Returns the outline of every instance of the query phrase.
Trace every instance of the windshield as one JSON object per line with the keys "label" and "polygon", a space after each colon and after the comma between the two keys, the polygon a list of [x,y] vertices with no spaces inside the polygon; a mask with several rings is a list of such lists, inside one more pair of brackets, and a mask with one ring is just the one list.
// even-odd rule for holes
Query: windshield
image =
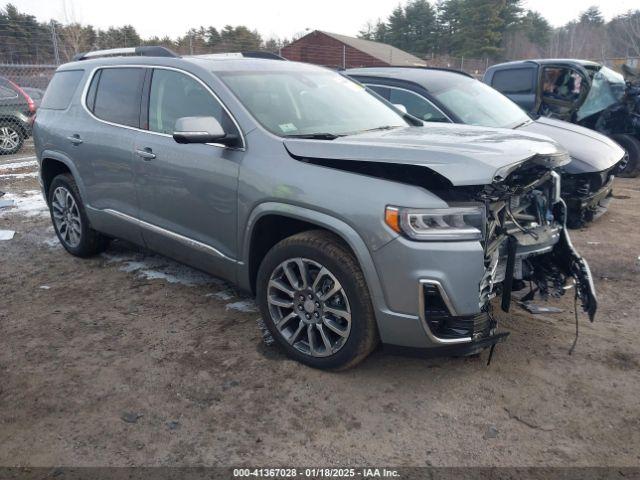
{"label": "windshield", "polygon": [[366,91],[364,87],[335,72],[320,70],[298,71],[251,71],[217,72],[221,78],[253,116],[259,122],[268,130],[279,136],[291,136],[320,134],[337,135],[351,134],[374,129],[407,126],[407,122],[395,111],[385,103]]}
{"label": "windshield", "polygon": [[505,96],[492,88],[479,81],[459,75],[442,88],[435,91],[430,89],[431,94],[449,110],[458,117],[466,124],[480,126],[502,128],[512,128],[527,122],[530,120],[527,114],[517,105]]}
{"label": "windshield", "polygon": [[602,67],[593,77],[591,87],[584,102],[577,113],[577,119],[578,121],[595,114],[621,101],[624,95],[626,87],[624,77],[620,74],[606,67]]}

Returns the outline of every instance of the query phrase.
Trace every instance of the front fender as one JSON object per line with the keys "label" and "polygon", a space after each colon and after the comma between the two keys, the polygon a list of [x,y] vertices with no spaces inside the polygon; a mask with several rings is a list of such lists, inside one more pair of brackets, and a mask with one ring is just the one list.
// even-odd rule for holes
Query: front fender
{"label": "front fender", "polygon": [[250,290],[249,260],[253,230],[259,219],[267,215],[280,215],[314,224],[321,228],[331,231],[343,239],[350,247],[354,253],[363,271],[374,305],[378,309],[387,309],[379,277],[369,250],[362,238],[353,228],[343,221],[324,213],[303,207],[279,202],[266,202],[258,205],[251,211],[243,233],[241,256],[242,261],[239,265],[238,280],[240,285],[243,289]]}

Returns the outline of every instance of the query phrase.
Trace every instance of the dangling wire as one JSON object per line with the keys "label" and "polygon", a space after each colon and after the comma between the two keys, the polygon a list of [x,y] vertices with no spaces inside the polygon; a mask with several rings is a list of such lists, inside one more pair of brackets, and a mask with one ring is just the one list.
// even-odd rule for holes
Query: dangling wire
{"label": "dangling wire", "polygon": [[578,285],[576,285],[575,288],[574,306],[575,320],[575,337],[572,345],[568,353],[571,356],[577,344],[579,332],[578,309]]}

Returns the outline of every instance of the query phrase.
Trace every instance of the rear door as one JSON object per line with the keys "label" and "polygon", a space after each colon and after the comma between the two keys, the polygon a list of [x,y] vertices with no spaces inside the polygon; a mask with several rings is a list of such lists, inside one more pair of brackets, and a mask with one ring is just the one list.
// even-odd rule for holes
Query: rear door
{"label": "rear door", "polygon": [[495,69],[490,79],[490,85],[497,90],[505,95],[527,112],[535,113],[537,105],[535,82],[536,78],[537,65],[533,64],[516,68]]}
{"label": "rear door", "polygon": [[240,131],[224,107],[207,86],[194,76],[186,72],[165,68],[155,68],[145,85],[143,108],[143,131],[137,134],[134,146],[138,197],[140,201],[140,216],[145,243],[152,249],[202,269],[232,279],[235,274],[235,259],[237,255],[237,190],[239,166],[244,154],[244,148],[232,148],[214,144],[177,144],[172,136],[176,120],[181,117],[200,116],[214,116],[227,132],[240,135]]}
{"label": "rear door", "polygon": [[86,201],[91,209],[104,213],[95,219],[97,229],[141,244],[141,238],[137,222],[139,210],[135,181],[135,159],[133,149],[136,135],[139,127],[141,98],[145,75],[151,72],[149,68],[120,66],[99,68],[95,71],[82,100],[88,117],[76,121],[69,129],[66,139],[75,163],[79,165],[87,196]]}

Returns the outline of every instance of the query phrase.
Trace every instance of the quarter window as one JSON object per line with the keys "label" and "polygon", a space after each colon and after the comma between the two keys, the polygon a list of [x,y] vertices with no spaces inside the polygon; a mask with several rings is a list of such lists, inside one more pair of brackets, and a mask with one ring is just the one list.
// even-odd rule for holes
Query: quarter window
{"label": "quarter window", "polygon": [[40,108],[47,109],[53,109],[62,110],[66,109],[69,105],[78,85],[84,74],[83,70],[72,70],[70,71],[60,71],[55,73],[45,92]]}
{"label": "quarter window", "polygon": [[176,120],[182,117],[213,117],[217,119],[225,131],[231,133],[237,133],[236,129],[228,115],[219,103],[204,86],[194,79],[182,73],[170,70],[156,69],[153,73],[150,91],[148,129],[152,131],[171,135],[175,129]]}
{"label": "quarter window", "polygon": [[89,109],[93,103],[93,113],[100,119],[114,123],[134,127],[139,127],[141,92],[145,73],[145,69],[139,68],[104,68],[100,73],[95,94],[95,99],[87,102]]}

